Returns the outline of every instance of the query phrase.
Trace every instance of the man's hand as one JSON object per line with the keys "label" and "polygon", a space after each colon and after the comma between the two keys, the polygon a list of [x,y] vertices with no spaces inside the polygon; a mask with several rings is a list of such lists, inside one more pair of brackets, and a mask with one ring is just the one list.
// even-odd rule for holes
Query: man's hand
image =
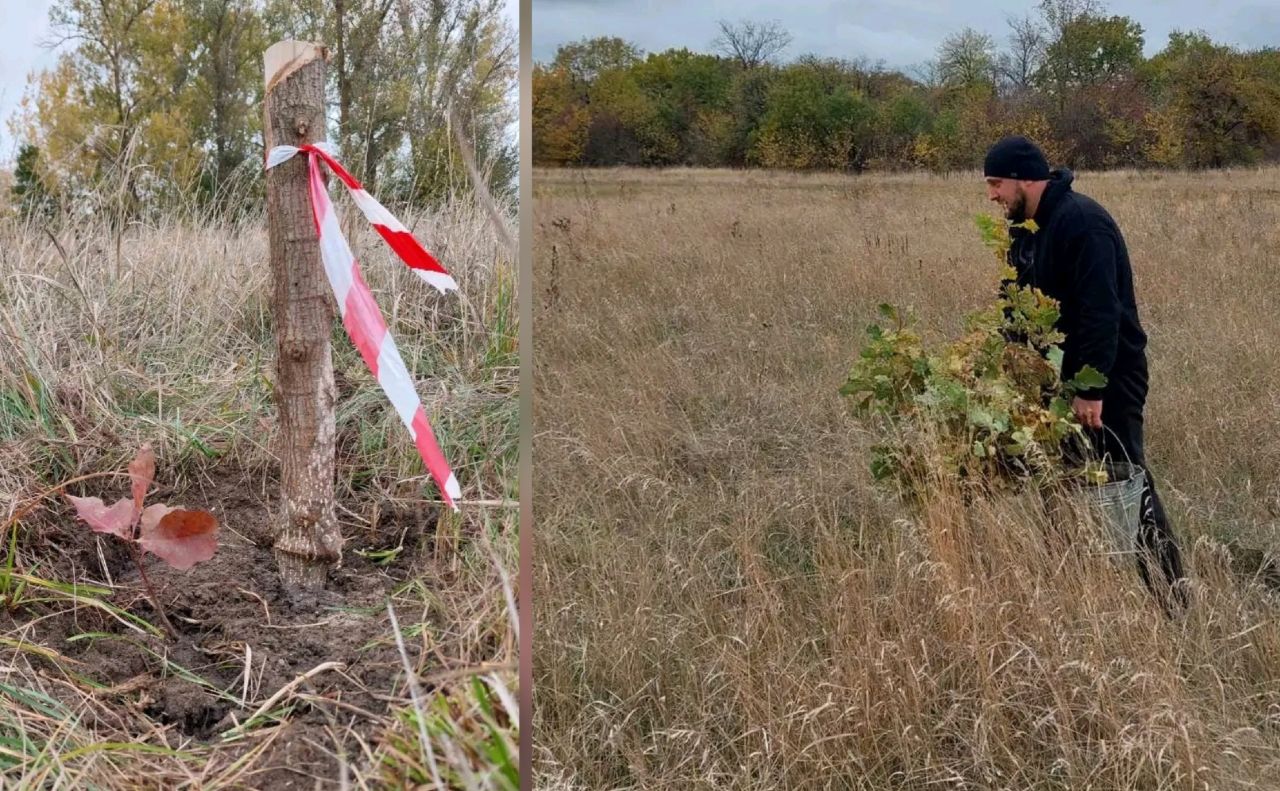
{"label": "man's hand", "polygon": [[1103,427],[1101,415],[1103,406],[1102,400],[1091,400],[1075,397],[1072,406],[1077,419],[1084,427],[1099,429]]}

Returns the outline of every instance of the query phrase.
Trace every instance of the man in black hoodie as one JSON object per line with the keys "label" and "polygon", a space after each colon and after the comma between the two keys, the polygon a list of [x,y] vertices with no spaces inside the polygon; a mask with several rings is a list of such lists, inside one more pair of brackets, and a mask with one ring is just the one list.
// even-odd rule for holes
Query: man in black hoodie
{"label": "man in black hoodie", "polygon": [[1010,265],[1017,271],[1017,284],[1035,287],[1060,303],[1058,329],[1064,333],[1062,376],[1065,382],[1088,364],[1108,377],[1104,388],[1079,393],[1073,400],[1074,415],[1085,428],[1096,451],[1121,461],[1127,458],[1144,469],[1147,483],[1142,499],[1138,567],[1143,581],[1165,606],[1187,604],[1181,554],[1146,465],[1143,443],[1143,411],[1148,390],[1146,336],[1139,321],[1129,257],[1121,232],[1110,214],[1095,201],[1072,190],[1073,173],[1066,169],[1051,171],[1041,150],[1025,137],[1006,137],[990,148],[984,164],[989,199],[1000,204],[1011,222],[1033,219],[1039,230],[1011,229]]}

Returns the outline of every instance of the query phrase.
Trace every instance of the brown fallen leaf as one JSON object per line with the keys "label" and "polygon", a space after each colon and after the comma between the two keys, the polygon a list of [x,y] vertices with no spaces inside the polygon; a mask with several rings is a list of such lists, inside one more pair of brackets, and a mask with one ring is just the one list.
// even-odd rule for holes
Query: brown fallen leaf
{"label": "brown fallen leaf", "polygon": [[156,555],[176,569],[183,570],[213,557],[217,547],[216,533],[218,525],[217,519],[208,511],[173,509],[163,515],[149,530],[144,527],[139,543],[146,550]]}

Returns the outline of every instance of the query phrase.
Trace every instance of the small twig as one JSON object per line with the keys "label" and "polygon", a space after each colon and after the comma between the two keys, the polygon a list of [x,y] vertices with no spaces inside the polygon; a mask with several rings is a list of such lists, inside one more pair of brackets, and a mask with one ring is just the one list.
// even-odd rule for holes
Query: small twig
{"label": "small twig", "polygon": [[141,550],[135,542],[128,542],[132,550],[134,559],[140,573],[141,578],[145,586],[152,603],[171,638],[176,640],[178,633],[170,621],[160,600],[145,571],[145,565]]}
{"label": "small twig", "polygon": [[[421,676],[419,680],[424,685],[434,688],[445,682],[460,679],[464,679],[491,674],[495,672],[510,672],[518,670],[518,662],[505,662],[503,663],[486,663],[443,671]],[[355,679],[348,676],[348,680],[360,687],[362,691],[379,701],[393,704],[403,699],[395,695],[380,693],[358,684]]]}
{"label": "small twig", "polygon": [[100,536],[95,536],[95,542],[98,558],[100,562],[101,568],[109,587],[115,588],[114,582],[104,554],[102,542]]}
{"label": "small twig", "polygon": [[[465,505],[470,506],[506,508],[519,508],[520,501],[504,499],[459,499],[454,501],[455,504],[461,506]],[[411,503],[437,505],[444,505],[443,500],[427,498],[410,498],[389,496],[385,498],[390,502],[401,504]],[[418,476],[405,479],[406,481],[421,480],[427,480],[430,476]]]}
{"label": "small twig", "polygon": [[313,704],[325,704],[348,711],[376,723],[384,723],[388,721],[387,716],[374,713],[349,703],[329,698],[319,694],[299,693],[298,698]]}
{"label": "small twig", "polygon": [[343,662],[330,661],[321,664],[292,680],[275,693],[246,719],[238,728],[243,728],[248,723],[260,717],[268,711],[278,702],[299,686],[320,673],[330,670],[339,670],[347,667]]}
{"label": "small twig", "polygon": [[327,625],[333,622],[337,616],[335,616],[318,622],[306,624],[296,624],[278,625],[266,624],[264,628],[279,629],[284,630],[313,628]]}
{"label": "small twig", "polygon": [[[52,232],[48,225],[41,228],[53,244],[65,264],[69,264],[69,258],[63,246]],[[75,282],[78,289],[80,283]],[[80,293],[84,293],[83,288]]]}
{"label": "small twig", "polygon": [[248,702],[248,698],[249,686],[252,673],[252,650],[250,644],[245,642],[245,666],[241,702],[241,706],[247,706]]}
{"label": "small twig", "polygon": [[508,228],[479,171],[472,147],[464,134],[451,101],[447,108],[447,114],[465,166],[471,178],[475,192],[488,215],[495,232],[507,248],[513,259],[518,258],[518,245],[511,235]]}
{"label": "small twig", "polygon": [[237,588],[237,591],[247,596],[257,599],[263,606],[266,623],[264,624],[267,626],[272,626],[271,621],[269,608],[267,602],[259,595],[251,591],[241,588]]}
{"label": "small twig", "polygon": [[468,678],[480,675],[484,675],[496,671],[518,671],[518,663],[510,662],[502,663],[483,663],[479,665],[438,672],[422,677],[422,681],[430,685],[437,685],[442,682],[462,678]]}
{"label": "small twig", "polygon": [[149,674],[144,673],[113,686],[90,690],[92,695],[99,696],[115,696],[128,694],[145,688],[155,683],[155,678]]}

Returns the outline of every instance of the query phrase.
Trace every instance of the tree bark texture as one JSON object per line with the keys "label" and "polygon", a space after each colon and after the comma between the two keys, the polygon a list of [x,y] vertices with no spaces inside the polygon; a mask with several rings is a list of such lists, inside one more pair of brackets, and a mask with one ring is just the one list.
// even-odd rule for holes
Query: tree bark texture
{"label": "tree bark texture", "polygon": [[[279,410],[283,521],[275,526],[274,551],[281,579],[288,588],[315,588],[324,586],[329,570],[340,564],[342,540],[334,509],[335,431],[335,388],[330,343],[334,312],[331,290],[323,270],[308,189],[307,157],[301,154],[267,171],[266,186],[277,355],[276,402]],[[301,145],[325,140],[324,111],[325,57],[323,47],[303,42],[279,42],[267,51],[264,131],[268,150],[277,145]]]}

